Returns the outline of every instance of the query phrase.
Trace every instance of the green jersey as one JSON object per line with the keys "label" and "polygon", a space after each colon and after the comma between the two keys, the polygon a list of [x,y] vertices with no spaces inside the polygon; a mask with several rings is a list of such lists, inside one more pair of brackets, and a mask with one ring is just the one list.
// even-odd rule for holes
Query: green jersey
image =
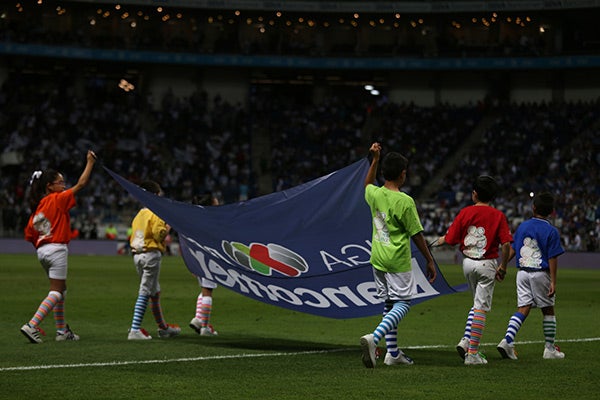
{"label": "green jersey", "polygon": [[384,187],[378,187],[369,183],[365,190],[365,198],[370,208],[373,222],[372,248],[370,261],[374,268],[386,272],[394,273],[401,272],[407,272],[411,270],[411,247],[410,238],[423,230],[414,201],[410,196],[402,192],[392,191]]}

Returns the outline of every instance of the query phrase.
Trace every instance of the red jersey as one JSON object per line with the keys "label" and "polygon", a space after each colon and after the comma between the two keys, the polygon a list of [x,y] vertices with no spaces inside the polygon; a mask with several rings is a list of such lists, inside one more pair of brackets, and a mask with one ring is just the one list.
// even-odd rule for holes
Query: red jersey
{"label": "red jersey", "polygon": [[54,192],[49,194],[42,198],[34,214],[32,214],[25,229],[25,240],[29,241],[37,248],[44,244],[53,243],[57,243],[68,244],[72,236],[71,234],[70,217],[69,210],[75,206],[75,197],[74,193],[70,188],[61,192]]}
{"label": "red jersey", "polygon": [[499,255],[498,248],[504,243],[511,243],[513,239],[509,229],[507,220],[504,214],[496,208],[489,206],[480,206],[472,205],[462,209],[452,223],[447,232],[445,237],[446,243],[453,245],[460,244],[460,250],[466,257],[476,259],[496,259]]}

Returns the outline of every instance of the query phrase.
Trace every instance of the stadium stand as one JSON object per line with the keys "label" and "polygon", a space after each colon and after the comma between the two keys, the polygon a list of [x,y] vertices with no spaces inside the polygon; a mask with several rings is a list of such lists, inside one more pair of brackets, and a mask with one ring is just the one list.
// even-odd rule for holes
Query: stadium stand
{"label": "stadium stand", "polygon": [[[368,7],[363,2],[342,3],[343,10],[335,13],[309,9],[311,2],[302,2],[308,10],[186,8],[176,3],[159,11],[153,2],[92,4],[73,1],[57,6],[44,1],[34,6],[18,3],[0,6],[0,87],[0,204],[2,237],[19,237],[29,212],[24,199],[32,170],[52,166],[74,179],[84,149],[93,146],[104,164],[135,182],[160,169],[159,179],[168,196],[186,202],[198,193],[210,191],[229,203],[288,188],[338,169],[364,156],[370,142],[377,139],[411,158],[408,191],[419,200],[427,234],[442,234],[460,207],[468,201],[473,174],[488,173],[498,177],[506,191],[497,202],[515,226],[528,215],[529,193],[548,188],[559,196],[555,224],[561,227],[569,251],[600,251],[599,118],[597,93],[580,101],[565,100],[565,83],[548,82],[549,101],[532,102],[507,93],[502,77],[511,79],[522,70],[511,72],[511,62],[539,69],[544,74],[568,81],[565,71],[584,71],[597,86],[600,32],[592,28],[592,13],[564,1],[561,9],[507,9],[500,13],[465,10],[439,11],[440,2],[425,2],[430,9],[401,11],[351,12],[352,7]],[[404,62],[408,56],[415,64],[407,70],[469,67],[486,71],[493,61],[508,69],[499,75],[495,69],[485,82],[492,87],[477,102],[454,103],[438,99],[430,106],[393,96],[393,67],[381,80],[375,72],[383,61]],[[96,171],[73,218],[82,238],[95,239],[104,224],[128,222],[138,205],[102,172]],[[242,100],[204,90],[201,84],[184,93],[174,88],[153,94],[150,83],[159,79],[162,65],[177,64],[188,70],[225,67],[236,68],[236,63],[248,63],[238,68],[247,82]],[[356,87],[334,86],[315,96],[319,75],[312,69],[332,71],[355,86],[380,79],[390,92],[377,96],[357,95]],[[130,73],[138,87],[127,92],[116,77]],[[434,70],[418,88],[424,90],[442,79]],[[372,70],[360,66],[344,72],[341,67],[362,58]],[[288,62],[310,72],[308,79],[284,65]],[[474,9],[486,2],[462,2]]]}

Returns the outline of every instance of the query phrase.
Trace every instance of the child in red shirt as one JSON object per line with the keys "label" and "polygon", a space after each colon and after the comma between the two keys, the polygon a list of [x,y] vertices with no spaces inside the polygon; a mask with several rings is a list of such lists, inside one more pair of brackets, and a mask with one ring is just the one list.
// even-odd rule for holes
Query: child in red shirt
{"label": "child in red shirt", "polygon": [[[486,315],[491,309],[495,280],[505,275],[509,259],[510,245],[513,240],[509,228],[506,216],[499,210],[491,206],[490,202],[495,198],[498,191],[498,184],[491,176],[483,175],[478,177],[474,185],[472,196],[473,205],[463,208],[452,223],[446,234],[438,239],[438,245],[448,244],[453,245],[459,244],[463,257],[463,272],[473,296],[473,305],[468,316],[464,334],[457,347],[460,356],[464,358],[464,364],[468,365],[479,364],[486,364],[487,360],[479,351],[480,340],[484,330],[486,321]],[[499,247],[502,254],[500,265],[498,267]]]}

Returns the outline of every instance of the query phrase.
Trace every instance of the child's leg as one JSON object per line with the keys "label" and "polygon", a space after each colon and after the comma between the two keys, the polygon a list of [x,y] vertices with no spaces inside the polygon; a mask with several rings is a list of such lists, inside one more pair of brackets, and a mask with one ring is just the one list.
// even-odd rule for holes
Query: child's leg
{"label": "child's leg", "polygon": [[505,336],[505,340],[511,347],[516,335],[527,317],[533,304],[535,304],[535,296],[533,290],[531,279],[533,275],[526,271],[522,270],[518,270],[516,279],[517,293],[517,300],[518,308],[516,313],[512,315],[509,321]]}
{"label": "child's leg", "polygon": [[158,326],[158,328],[162,330],[167,329],[167,325],[164,319],[160,302],[160,292],[157,292],[154,296],[150,296],[151,304],[151,309],[155,320]]}
{"label": "child's leg", "polygon": [[374,342],[376,346],[382,338],[387,334],[396,329],[399,323],[405,316],[408,312],[410,308],[410,303],[405,301],[396,301],[393,305],[392,309],[388,312],[377,327],[373,333],[374,337]]}
{"label": "child's leg", "polygon": [[472,322],[468,353],[473,354],[478,353],[479,349],[480,342],[483,332],[485,328],[486,318],[486,311],[479,309],[474,309],[473,321]]}
{"label": "child's leg", "polygon": [[[397,346],[397,328],[395,328],[389,332],[385,335],[386,345],[387,352],[391,354],[392,357],[397,357],[399,353],[399,350]],[[383,317],[385,317],[389,311],[393,308],[393,303],[390,302],[386,302],[384,308]]]}
{"label": "child's leg", "polygon": [[197,298],[195,313],[195,318],[201,320],[202,314],[202,301],[203,297],[202,293],[200,293]]}
{"label": "child's leg", "polygon": [[474,315],[474,308],[472,307],[469,312],[468,315],[467,319],[463,336],[465,338],[470,339],[471,335],[473,319]]}
{"label": "child's leg", "polygon": [[543,318],[543,328],[545,340],[545,346],[550,349],[555,349],[555,340],[557,328],[556,319],[553,306],[542,308]]}
{"label": "child's leg", "polygon": [[66,294],[65,290],[61,299],[55,306],[53,311],[54,315],[56,330],[61,332],[65,330],[65,326],[66,326],[65,322],[64,311],[64,306]]}
{"label": "child's leg", "polygon": [[155,294],[156,295],[150,296],[152,313],[156,322],[158,326],[158,331],[159,337],[164,338],[169,338],[173,337],[178,336],[181,330],[178,325],[172,324],[167,324],[164,318],[160,301],[160,291]]}
{"label": "child's leg", "polygon": [[516,334],[517,334],[528,315],[529,307],[519,307],[519,311],[512,315],[509,321],[505,336],[506,342],[511,345],[514,342]]}
{"label": "child's leg", "polygon": [[549,306],[542,308],[543,315],[543,327],[545,339],[545,346],[543,356],[544,359],[561,359],[565,358],[565,354],[555,345],[556,327],[556,317],[554,313],[554,306]]}
{"label": "child's leg", "polygon": [[474,309],[472,306],[469,311],[467,319],[463,336],[457,344],[456,348],[460,357],[463,359],[468,351],[469,343],[471,336],[472,326],[474,314]]}
{"label": "child's leg", "polygon": [[146,309],[148,304],[149,296],[143,294],[139,294],[134,307],[134,313],[131,328],[131,330],[140,330],[141,326]]}
{"label": "child's leg", "polygon": [[157,251],[150,251],[150,252],[134,255],[134,261],[138,274],[140,277],[140,284],[138,300],[136,306],[132,329],[139,329],[149,301],[151,300],[151,309],[155,320],[159,326],[159,329],[166,329],[167,325],[164,322],[160,305],[160,288],[159,279],[161,263],[161,253]]}
{"label": "child's leg", "polygon": [[[464,258],[463,263],[463,273],[467,282],[469,288],[473,296],[474,300],[474,306],[476,300],[477,288],[479,284],[478,279],[478,274],[475,273],[479,264],[467,258]],[[475,307],[473,306],[469,311],[467,318],[463,335],[463,338],[470,339],[471,335],[474,312]]]}
{"label": "child's leg", "polygon": [[463,264],[464,268],[468,273],[464,273],[471,288],[472,288],[474,301],[473,306],[473,319],[472,319],[468,353],[471,354],[478,354],[481,338],[485,329],[487,313],[491,309],[494,289],[497,263],[496,260],[475,260],[465,259]]}
{"label": "child's leg", "polygon": [[212,298],[209,294],[209,296],[203,295],[201,300],[200,309],[200,314],[198,318],[200,319],[202,328],[203,327],[207,327],[209,323],[212,310]]}
{"label": "child's leg", "polygon": [[40,304],[37,310],[32,318],[29,322],[29,326],[35,327],[39,326],[48,313],[55,308],[56,304],[60,302],[63,296],[60,292],[56,291],[50,291],[47,296]]}

